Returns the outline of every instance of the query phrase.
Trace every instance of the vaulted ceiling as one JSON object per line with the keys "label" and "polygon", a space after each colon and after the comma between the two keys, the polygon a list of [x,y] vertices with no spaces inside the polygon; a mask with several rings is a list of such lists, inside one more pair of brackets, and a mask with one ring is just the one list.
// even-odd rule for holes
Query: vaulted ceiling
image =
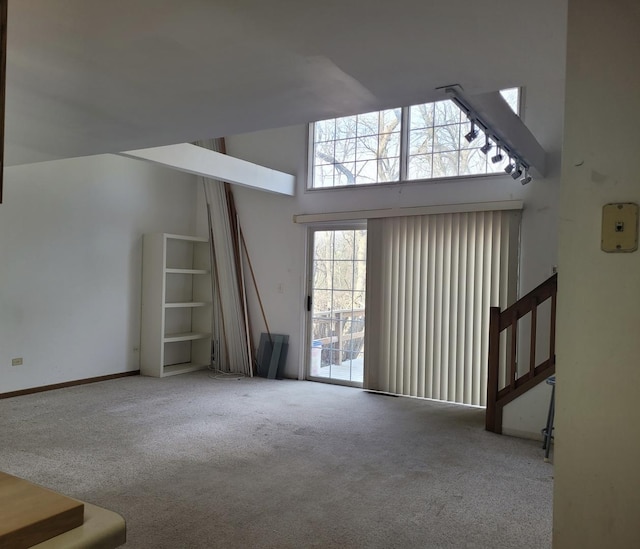
{"label": "vaulted ceiling", "polygon": [[468,93],[483,92],[518,85],[534,85],[564,78],[564,45],[566,33],[566,1],[558,0],[328,0],[317,2],[298,0],[13,0],[9,1],[6,136],[6,160],[9,165],[171,144],[302,123],[338,115],[420,102],[440,97],[438,87],[459,82]]}

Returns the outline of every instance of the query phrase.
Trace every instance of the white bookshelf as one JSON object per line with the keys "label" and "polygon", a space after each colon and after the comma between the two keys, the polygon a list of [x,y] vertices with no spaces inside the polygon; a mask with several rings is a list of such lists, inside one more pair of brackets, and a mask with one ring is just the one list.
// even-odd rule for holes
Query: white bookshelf
{"label": "white bookshelf", "polygon": [[206,368],[210,365],[211,349],[211,280],[209,244],[207,238],[160,233],[143,235],[143,270],[141,348],[141,374],[162,377]]}

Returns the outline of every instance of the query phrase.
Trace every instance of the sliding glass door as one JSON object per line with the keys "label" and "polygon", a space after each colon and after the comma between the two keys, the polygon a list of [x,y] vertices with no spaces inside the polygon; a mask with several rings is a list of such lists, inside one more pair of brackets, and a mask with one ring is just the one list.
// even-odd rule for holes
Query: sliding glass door
{"label": "sliding glass door", "polygon": [[363,381],[366,272],[366,230],[361,224],[328,229],[311,229],[309,234],[310,246],[308,293],[308,377],[312,379],[361,386]]}

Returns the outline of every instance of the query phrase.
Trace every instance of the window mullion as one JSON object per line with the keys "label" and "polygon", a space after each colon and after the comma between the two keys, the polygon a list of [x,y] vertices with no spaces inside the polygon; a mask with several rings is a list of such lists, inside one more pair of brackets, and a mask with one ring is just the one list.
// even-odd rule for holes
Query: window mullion
{"label": "window mullion", "polygon": [[315,185],[315,123],[310,123],[308,128],[307,137],[307,176],[306,189],[312,189]]}
{"label": "window mullion", "polygon": [[409,134],[409,107],[403,107],[401,117],[400,142],[399,176],[399,181],[402,182],[407,180],[408,168]]}

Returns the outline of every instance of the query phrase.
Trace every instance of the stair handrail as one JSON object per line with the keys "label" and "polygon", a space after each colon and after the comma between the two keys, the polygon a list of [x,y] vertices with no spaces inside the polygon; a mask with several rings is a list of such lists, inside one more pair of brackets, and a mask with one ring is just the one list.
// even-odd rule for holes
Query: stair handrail
{"label": "stair handrail", "polygon": [[[490,313],[486,421],[486,430],[502,434],[502,418],[504,406],[555,373],[555,333],[557,290],[557,274],[555,274],[501,312],[499,307],[490,307]],[[537,315],[537,308],[551,298],[551,312],[549,342],[549,358],[536,367]],[[529,371],[518,377],[517,366],[518,320],[531,312],[531,326]],[[507,363],[507,383],[503,388],[499,388],[500,370],[500,333],[512,326],[510,346]]]}

